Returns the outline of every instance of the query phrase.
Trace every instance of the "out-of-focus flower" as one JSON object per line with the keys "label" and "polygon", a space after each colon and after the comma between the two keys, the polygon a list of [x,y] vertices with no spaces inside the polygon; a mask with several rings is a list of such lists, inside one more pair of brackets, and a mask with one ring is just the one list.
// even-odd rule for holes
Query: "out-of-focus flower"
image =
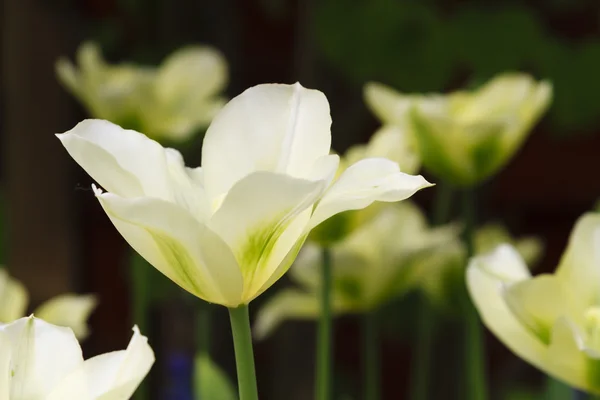
{"label": "out-of-focus flower", "polygon": [[580,389],[594,393],[600,393],[600,297],[600,216],[596,213],[587,213],[578,220],[572,233],[566,250],[555,273],[532,277],[524,261],[514,247],[505,244],[498,247],[492,252],[472,259],[469,264],[466,276],[469,293],[485,325],[508,347],[518,356],[550,375]]}
{"label": "out-of-focus flower", "polygon": [[[412,174],[418,172],[420,165],[420,161],[414,149],[410,144],[407,136],[404,130],[395,126],[390,125],[382,127],[376,131],[368,143],[356,145],[348,149],[340,161],[340,166],[337,173],[341,174],[348,167],[363,159],[374,157],[382,157],[397,162],[402,172]],[[361,209],[360,211],[350,211],[337,214],[325,221],[314,229],[309,236],[309,240],[324,246],[328,246],[342,239],[349,234],[366,219],[371,215]],[[358,212],[360,215],[352,215]]]}
{"label": "out-of-focus flower", "polygon": [[[460,230],[455,224],[436,228],[429,227],[422,212],[414,205],[406,201],[398,204],[377,204],[363,211],[350,213],[358,218],[362,212],[369,214],[355,230],[343,240],[331,246],[333,286],[332,293],[332,309],[335,314],[367,312],[376,309],[387,301],[404,293],[415,285],[414,268],[431,252],[457,239]],[[255,333],[258,338],[264,337],[275,329],[277,325],[286,319],[315,319],[319,314],[320,271],[322,264],[322,248],[310,242],[300,254],[290,273],[293,280],[300,285],[302,289],[287,289],[276,294],[260,309],[255,327]]]}
{"label": "out-of-focus flower", "polygon": [[329,105],[323,93],[303,88],[300,84],[290,85],[267,84],[250,88],[229,102],[213,120],[204,139],[201,168],[186,168],[179,152],[164,147],[139,132],[123,129],[107,121],[86,120],[68,132],[58,136],[69,153],[108,193],[95,189],[96,196],[116,227],[134,249],[156,268],[187,291],[210,302],[232,307],[248,303],[268,288],[288,270],[311,229],[333,215],[348,210],[364,208],[375,201],[399,201],[430,185],[423,177],[402,173],[397,163],[383,158],[366,158],[349,167],[335,180],[340,157],[329,154],[331,141]]}
{"label": "out-of-focus flower", "polygon": [[[88,336],[89,330],[87,323],[87,319],[97,304],[97,298],[93,295],[79,295],[67,293],[53,298],[40,305],[34,312],[34,315],[51,323],[71,328],[79,339],[83,339]],[[0,323],[8,323],[24,316],[27,310],[29,299],[28,293],[22,283],[10,276],[5,269],[0,269]]]}
{"label": "out-of-focus flower", "polygon": [[[431,303],[442,311],[453,313],[460,312],[463,302],[464,294],[464,274],[465,268],[469,261],[463,241],[457,239],[426,254],[413,269],[413,278],[416,284],[425,294]],[[538,237],[529,236],[513,238],[503,226],[495,223],[491,223],[481,227],[476,231],[474,240],[475,244],[475,254],[479,255],[487,253],[502,243],[509,243],[515,248],[531,267],[535,266],[542,256],[543,250],[543,243]]]}
{"label": "out-of-focus flower", "polygon": [[120,400],[129,399],[148,372],[154,362],[154,354],[147,342],[147,338],[141,335],[138,329],[134,327],[134,334],[126,350],[116,351],[100,355],[84,361],[79,344],[71,329],[57,326],[32,316],[19,319],[9,324],[0,325],[0,399],[13,400]]}
{"label": "out-of-focus flower", "polygon": [[383,122],[398,125],[410,131],[424,166],[427,170],[441,179],[457,186],[469,186],[479,183],[497,172],[512,158],[536,123],[547,109],[552,97],[552,86],[546,81],[537,82],[527,74],[505,73],[496,77],[475,91],[459,91],[448,94],[404,95],[380,84],[370,83],[365,88],[365,98],[372,110]]}
{"label": "out-of-focus flower", "polygon": [[175,142],[185,140],[198,130],[206,127],[226,102],[221,93],[227,83],[227,65],[222,55],[215,49],[203,46],[192,46],[183,48],[173,53],[157,68],[130,64],[109,65],[105,62],[96,43],[87,42],[81,46],[77,54],[78,67],[62,57],[57,63],[56,68],[59,79],[71,93],[81,101],[93,117],[107,120],[125,127],[140,130],[154,139]]}

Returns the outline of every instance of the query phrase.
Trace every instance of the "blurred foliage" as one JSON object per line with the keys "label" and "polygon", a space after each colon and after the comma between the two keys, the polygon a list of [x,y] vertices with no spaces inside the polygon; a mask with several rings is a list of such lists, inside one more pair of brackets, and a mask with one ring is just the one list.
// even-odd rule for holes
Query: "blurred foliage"
{"label": "blurred foliage", "polygon": [[195,371],[196,375],[194,380],[195,400],[237,400],[236,389],[225,372],[206,355],[198,355],[195,360]]}
{"label": "blurred foliage", "polygon": [[[483,81],[498,73],[509,70],[529,71],[553,82],[555,89],[555,100],[549,116],[553,132],[565,136],[580,132],[589,132],[600,120],[600,103],[592,100],[600,88],[600,80],[595,79],[600,67],[600,41],[596,39],[582,39],[578,41],[560,36],[549,28],[549,13],[557,12],[553,7],[574,6],[555,2],[545,9],[541,6],[534,9],[521,3],[512,2],[494,3],[468,2],[449,10],[441,8],[441,2],[410,0],[406,1],[380,0],[366,1],[326,0],[319,3],[315,16],[317,39],[322,56],[331,66],[357,85],[374,80],[390,85],[404,92],[443,91]],[[587,4],[580,0],[579,6]]]}

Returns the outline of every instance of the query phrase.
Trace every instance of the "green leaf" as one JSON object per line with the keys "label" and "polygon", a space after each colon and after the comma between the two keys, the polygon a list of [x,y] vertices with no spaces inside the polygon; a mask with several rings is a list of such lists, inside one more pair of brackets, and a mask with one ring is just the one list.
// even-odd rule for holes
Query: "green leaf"
{"label": "green leaf", "polygon": [[197,356],[195,360],[195,366],[194,389],[196,400],[238,400],[236,390],[226,373],[211,360],[209,356],[203,354]]}

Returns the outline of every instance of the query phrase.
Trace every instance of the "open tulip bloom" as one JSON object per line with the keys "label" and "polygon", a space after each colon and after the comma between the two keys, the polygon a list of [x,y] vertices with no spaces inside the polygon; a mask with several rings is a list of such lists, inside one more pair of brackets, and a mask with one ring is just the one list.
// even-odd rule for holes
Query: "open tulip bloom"
{"label": "open tulip bloom", "polygon": [[59,79],[71,93],[81,101],[93,117],[105,119],[129,128],[138,129],[153,138],[173,142],[185,140],[199,129],[206,127],[225,102],[221,94],[227,82],[227,65],[222,55],[215,49],[204,46],[189,46],[178,50],[172,54],[157,68],[128,64],[110,65],[105,62],[97,45],[90,42],[82,45],[77,52],[78,68],[66,59],[60,59],[56,66]]}
{"label": "open tulip bloom", "polygon": [[469,264],[466,277],[469,292],[484,323],[497,337],[517,355],[546,373],[575,387],[596,394],[600,393],[600,214],[590,213],[581,217],[575,225],[566,250],[555,273],[532,277],[519,253],[511,245],[502,245],[489,254],[473,258]]}
{"label": "open tulip bloom", "polygon": [[377,116],[385,123],[402,126],[411,131],[424,167],[441,179],[456,186],[472,186],[484,180],[497,172],[512,158],[535,124],[547,109],[552,97],[552,86],[546,81],[537,82],[526,74],[508,73],[496,77],[473,92],[459,91],[447,94],[405,95],[381,84],[371,83],[365,87],[366,102]]}
{"label": "open tulip bloom", "polygon": [[[134,249],[156,268],[184,289],[202,299],[229,307],[238,355],[236,327],[233,316],[239,306],[244,306],[271,286],[288,270],[311,229],[333,215],[347,210],[364,208],[374,201],[399,201],[430,185],[423,177],[401,173],[397,163],[384,158],[368,158],[355,163],[336,178],[339,156],[330,154],[331,137],[329,105],[323,93],[297,85],[266,84],[250,88],[229,102],[215,117],[205,135],[202,152],[202,166],[198,168],[185,167],[181,154],[173,149],[166,148],[142,134],[101,120],[85,120],[67,133],[58,136],[69,153],[108,193],[94,187],[95,194],[114,225]],[[239,319],[247,319],[247,307],[239,307],[246,314]],[[240,387],[240,392],[255,390]],[[246,341],[239,346],[246,347],[250,344]]]}
{"label": "open tulip bloom", "polygon": [[95,194],[114,225],[134,249],[156,268],[187,291],[209,302],[231,307],[247,304],[269,287],[287,271],[311,229],[333,215],[347,210],[363,208],[375,201],[399,201],[430,185],[422,176],[413,176],[400,172],[398,164],[383,158],[364,159],[349,167],[333,183],[340,157],[329,154],[331,140],[329,106],[325,96],[319,91],[306,89],[299,85],[265,84],[249,89],[228,103],[212,122],[204,139],[201,168],[186,168],[177,150],[166,148],[141,134],[101,120],[85,120],[67,133],[57,135],[69,153],[107,192],[94,188]]}
{"label": "open tulip bloom", "polygon": [[145,337],[134,326],[134,334],[126,350],[116,351],[100,355],[84,361],[80,346],[71,329],[53,325],[30,315],[5,325],[0,325],[0,400],[128,400],[149,371],[154,361],[154,354]]}
{"label": "open tulip bloom", "polygon": [[[35,309],[34,314],[38,317],[53,324],[71,328],[79,340],[83,339],[88,336],[89,330],[87,320],[90,314],[94,309],[97,303],[96,295],[79,295],[70,293],[66,293],[55,297],[43,303]],[[5,269],[0,269],[0,323],[8,323],[25,316],[29,300],[27,291],[22,283],[10,276]]]}

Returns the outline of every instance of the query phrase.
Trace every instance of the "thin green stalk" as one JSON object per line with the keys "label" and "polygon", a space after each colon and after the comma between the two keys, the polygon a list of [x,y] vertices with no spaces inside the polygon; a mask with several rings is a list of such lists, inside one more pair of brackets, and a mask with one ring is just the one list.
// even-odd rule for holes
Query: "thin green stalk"
{"label": "thin green stalk", "polygon": [[[149,274],[151,266],[138,254],[134,250],[129,255],[130,279],[132,302],[132,322],[138,326],[141,332],[147,335],[149,334],[150,293],[149,290]],[[147,400],[149,396],[148,380],[144,380],[137,389],[134,396],[135,400]]]}
{"label": "thin green stalk", "polygon": [[544,393],[542,398],[545,400],[561,400],[568,399],[573,396],[575,399],[577,394],[570,387],[564,383],[553,378],[548,375],[546,382]]}
{"label": "thin green stalk", "polygon": [[[210,358],[210,344],[211,322],[211,308],[209,304],[203,301],[199,301],[196,306],[196,352],[197,356]],[[195,363],[197,369],[195,376],[198,381],[196,385],[205,385],[203,379],[205,375],[201,367],[202,363]],[[199,400],[205,400],[204,398]]]}
{"label": "thin green stalk", "polygon": [[[412,363],[412,370],[410,396],[411,400],[428,400],[430,396],[431,368],[432,354],[435,336],[435,315],[431,305],[423,295],[419,305],[415,350]],[[447,222],[450,213],[452,201],[452,188],[448,185],[442,183],[437,185],[437,188],[433,212],[432,225],[440,225]]]}
{"label": "thin green stalk", "polygon": [[364,400],[379,400],[381,397],[381,379],[380,356],[380,345],[379,340],[377,314],[375,310],[364,314],[363,319],[363,346],[364,390]]}
{"label": "thin green stalk", "polygon": [[229,312],[233,338],[236,362],[239,396],[239,400],[258,400],[258,394],[255,369],[252,339],[249,316],[248,305],[242,305],[235,308],[229,308]]}
{"label": "thin green stalk", "polygon": [[316,400],[330,400],[332,392],[331,386],[332,378],[332,328],[331,295],[332,277],[331,254],[329,248],[323,248],[323,259],[321,271],[321,295],[320,300],[321,306],[319,323],[318,325],[316,374]]}
{"label": "thin green stalk", "polygon": [[[483,330],[476,311],[471,302],[467,298],[466,315],[466,328],[464,337],[465,341],[464,345],[465,351],[465,377],[467,400],[488,400],[487,385],[485,371],[485,362],[483,338]],[[474,190],[464,190],[462,194],[462,215],[465,226],[464,239],[468,258],[472,257],[475,251],[474,247],[475,223],[475,203],[476,199]]]}

